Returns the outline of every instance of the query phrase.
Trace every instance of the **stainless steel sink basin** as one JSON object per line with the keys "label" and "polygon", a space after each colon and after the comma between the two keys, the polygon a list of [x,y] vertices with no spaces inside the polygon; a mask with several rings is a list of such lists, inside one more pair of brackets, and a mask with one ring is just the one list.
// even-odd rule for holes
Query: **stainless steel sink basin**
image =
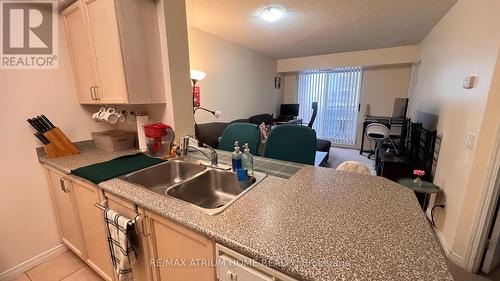
{"label": "stainless steel sink basin", "polygon": [[158,193],[164,193],[167,188],[183,181],[207,169],[207,168],[198,164],[179,160],[171,160],[125,175],[120,178],[124,180],[141,186]]}
{"label": "stainless steel sink basin", "polygon": [[254,172],[254,176],[250,178],[250,181],[243,183],[238,181],[235,173],[230,171],[215,169],[208,169],[207,171],[185,182],[173,186],[166,191],[167,195],[191,204],[199,208],[203,211],[209,214],[215,214],[221,212],[240,197],[267,176],[264,173]]}
{"label": "stainless steel sink basin", "polygon": [[121,177],[120,179],[133,183],[153,192],[179,200],[201,210],[206,213],[211,215],[216,214],[222,211],[266,177],[266,174],[255,172],[248,182],[239,182],[235,173],[231,171],[203,166],[195,163],[179,160],[169,160],[169,161],[134,172]]}

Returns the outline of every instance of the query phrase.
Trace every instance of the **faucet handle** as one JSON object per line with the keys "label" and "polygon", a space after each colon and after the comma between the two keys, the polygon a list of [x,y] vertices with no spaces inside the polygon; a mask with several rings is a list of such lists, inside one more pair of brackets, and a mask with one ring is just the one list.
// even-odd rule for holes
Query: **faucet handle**
{"label": "faucet handle", "polygon": [[206,148],[210,150],[211,158],[211,164],[217,166],[218,164],[218,157],[217,153],[214,148],[213,148],[209,145],[205,143],[203,143],[203,147]]}

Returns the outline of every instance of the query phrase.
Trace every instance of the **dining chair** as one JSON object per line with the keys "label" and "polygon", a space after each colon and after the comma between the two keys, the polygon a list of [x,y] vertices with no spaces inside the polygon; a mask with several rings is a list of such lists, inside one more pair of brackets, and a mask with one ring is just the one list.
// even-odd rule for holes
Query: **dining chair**
{"label": "dining chair", "polygon": [[257,155],[259,145],[260,141],[260,131],[259,126],[249,123],[232,123],[224,129],[220,141],[218,148],[222,150],[229,151],[234,151],[234,145],[235,141],[239,142],[240,147],[247,143],[249,144],[250,154]]}
{"label": "dining chair", "polygon": [[312,165],[314,165],[316,150],[316,132],[312,129],[306,126],[289,124],[286,124],[277,126],[271,130],[267,140],[264,155],[264,157]]}

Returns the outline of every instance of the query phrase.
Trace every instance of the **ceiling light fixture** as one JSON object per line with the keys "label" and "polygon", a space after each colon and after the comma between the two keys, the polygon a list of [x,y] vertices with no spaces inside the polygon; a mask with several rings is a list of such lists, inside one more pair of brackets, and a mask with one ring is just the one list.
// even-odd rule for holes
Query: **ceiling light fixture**
{"label": "ceiling light fixture", "polygon": [[282,17],[284,13],[283,9],[275,7],[266,7],[261,13],[261,18],[269,22],[274,22],[278,20]]}

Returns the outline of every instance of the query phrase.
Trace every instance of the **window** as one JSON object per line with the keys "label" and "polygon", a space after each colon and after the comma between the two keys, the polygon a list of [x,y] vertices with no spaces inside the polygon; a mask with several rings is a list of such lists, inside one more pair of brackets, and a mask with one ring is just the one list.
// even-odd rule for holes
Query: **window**
{"label": "window", "polygon": [[328,139],[337,144],[354,145],[356,141],[358,110],[361,87],[362,67],[345,68],[309,71],[298,74],[298,98],[300,106],[300,115],[304,121],[309,120],[312,114],[312,102],[318,102],[318,110],[316,119],[313,126],[317,133],[318,138]]}

